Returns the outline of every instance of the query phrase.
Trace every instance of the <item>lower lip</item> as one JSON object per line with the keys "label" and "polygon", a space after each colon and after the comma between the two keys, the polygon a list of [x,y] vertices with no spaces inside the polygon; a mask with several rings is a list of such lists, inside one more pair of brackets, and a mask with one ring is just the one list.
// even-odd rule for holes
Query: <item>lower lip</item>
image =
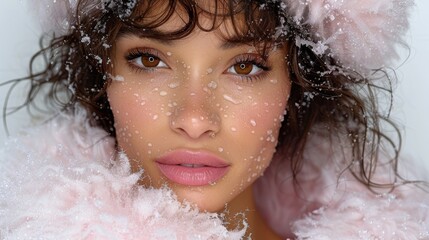
{"label": "lower lip", "polygon": [[195,167],[195,168],[178,165],[171,165],[167,164],[157,163],[160,170],[167,178],[173,182],[184,185],[193,186],[200,186],[209,185],[214,183],[221,179],[226,173],[228,169],[228,166],[222,167],[210,167],[212,166]]}

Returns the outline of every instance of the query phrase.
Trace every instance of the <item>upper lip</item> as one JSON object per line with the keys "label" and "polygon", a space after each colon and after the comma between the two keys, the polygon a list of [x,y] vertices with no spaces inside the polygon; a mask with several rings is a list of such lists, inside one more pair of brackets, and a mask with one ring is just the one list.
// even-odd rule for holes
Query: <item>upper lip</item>
{"label": "upper lip", "polygon": [[230,165],[224,161],[224,160],[211,153],[204,151],[179,150],[176,150],[163,155],[155,160],[158,164],[173,165],[184,165],[191,166],[196,167],[194,166],[215,167],[226,167]]}

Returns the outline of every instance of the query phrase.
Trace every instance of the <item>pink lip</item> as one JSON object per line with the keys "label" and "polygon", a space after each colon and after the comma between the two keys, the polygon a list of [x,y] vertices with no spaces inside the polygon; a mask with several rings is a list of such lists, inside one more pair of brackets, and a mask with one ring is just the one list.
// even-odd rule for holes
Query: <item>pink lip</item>
{"label": "pink lip", "polygon": [[230,165],[226,163],[221,159],[207,152],[198,152],[181,150],[179,151],[174,151],[158,158],[156,161],[157,165],[164,176],[173,182],[184,185],[193,186],[201,186],[210,184],[215,182],[222,178],[226,173]]}

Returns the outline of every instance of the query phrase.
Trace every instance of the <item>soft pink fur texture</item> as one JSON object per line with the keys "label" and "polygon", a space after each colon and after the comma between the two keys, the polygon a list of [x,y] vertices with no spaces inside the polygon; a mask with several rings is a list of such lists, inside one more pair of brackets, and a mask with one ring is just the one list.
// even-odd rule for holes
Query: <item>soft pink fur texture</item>
{"label": "soft pink fur texture", "polygon": [[[349,164],[347,147],[341,147],[341,140],[322,135],[316,130],[310,137],[304,156],[302,169],[298,176],[298,185],[294,185],[291,172],[288,163],[279,166],[280,159],[276,158],[266,171],[264,176],[257,180],[254,189],[254,195],[258,206],[267,220],[275,231],[282,235],[299,239],[352,239],[429,239],[429,193],[422,190],[415,184],[398,186],[391,192],[383,193],[383,189],[378,189],[379,193],[372,192],[355,178],[347,168]],[[389,182],[394,174],[392,169],[379,167],[378,176],[373,179],[379,183]],[[400,172],[410,179],[425,179],[420,175],[427,174],[422,168],[422,174],[411,174],[412,163],[405,163],[400,165],[408,167]],[[381,164],[384,159],[380,159]]]}
{"label": "soft pink fur texture", "polygon": [[147,189],[135,185],[142,173],[131,173],[127,158],[121,153],[117,160],[113,139],[107,137],[105,132],[88,124],[85,114],[79,113],[75,116],[62,116],[44,126],[27,132],[22,136],[10,139],[0,151],[0,240],[31,239],[92,239],[123,239],[168,240],[177,239],[241,239],[245,230],[229,231],[224,227],[222,219],[216,214],[200,213],[189,205],[181,205],[169,189]]}
{"label": "soft pink fur texture", "polygon": [[[102,130],[90,126],[85,113],[81,109],[72,115],[63,115],[43,126],[24,132],[21,136],[9,139],[0,151],[0,239],[168,239],[242,239],[245,228],[229,232],[223,225],[222,219],[216,214],[200,213],[189,205],[179,203],[172,192],[167,189],[148,189],[135,185],[142,173],[131,173],[127,158],[123,153],[116,153],[113,140]],[[415,185],[403,186],[388,194],[375,194],[369,191],[346,172],[338,178],[344,163],[339,152],[329,150],[326,138],[318,136],[311,140],[305,158],[306,163],[300,178],[301,185],[296,194],[292,187],[289,168],[272,163],[263,178],[259,179],[254,189],[257,203],[273,229],[287,237],[305,239],[429,239],[429,194],[419,190]],[[279,176],[283,181],[276,181],[275,176]]]}
{"label": "soft pink fur texture", "polygon": [[413,5],[413,0],[283,0],[285,9],[299,25],[303,24],[307,24],[311,26],[312,43],[309,43],[315,47],[315,51],[320,54],[329,54],[339,61],[345,67],[354,70],[362,74],[366,74],[369,70],[376,69],[383,67],[389,67],[394,59],[398,57],[396,49],[398,43],[405,44],[403,38],[408,28],[408,16]]}

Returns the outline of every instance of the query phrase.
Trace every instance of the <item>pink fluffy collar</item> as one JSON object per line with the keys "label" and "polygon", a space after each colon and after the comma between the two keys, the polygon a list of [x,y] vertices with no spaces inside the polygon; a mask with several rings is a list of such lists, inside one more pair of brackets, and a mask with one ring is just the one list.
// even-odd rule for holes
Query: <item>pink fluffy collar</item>
{"label": "pink fluffy collar", "polygon": [[[241,239],[246,228],[229,231],[224,227],[222,219],[216,214],[199,212],[188,205],[182,205],[175,198],[173,193],[166,189],[146,189],[136,185],[140,173],[131,173],[127,158],[122,154],[117,161],[113,141],[103,130],[89,126],[85,113],[77,111],[74,115],[64,115],[45,125],[29,131],[16,138],[11,138],[0,150],[0,239]],[[298,195],[292,190],[290,181],[274,182],[274,169],[270,166],[265,177],[259,180],[255,188],[258,204],[266,219],[276,231],[286,236],[302,239],[429,239],[429,196],[411,185],[399,188],[392,194],[373,194],[346,174],[338,180],[334,174],[339,167],[333,164],[335,152],[326,152],[315,140],[309,145],[314,147],[306,157],[314,162],[303,170],[301,190]],[[287,169],[279,174],[289,174]]]}

